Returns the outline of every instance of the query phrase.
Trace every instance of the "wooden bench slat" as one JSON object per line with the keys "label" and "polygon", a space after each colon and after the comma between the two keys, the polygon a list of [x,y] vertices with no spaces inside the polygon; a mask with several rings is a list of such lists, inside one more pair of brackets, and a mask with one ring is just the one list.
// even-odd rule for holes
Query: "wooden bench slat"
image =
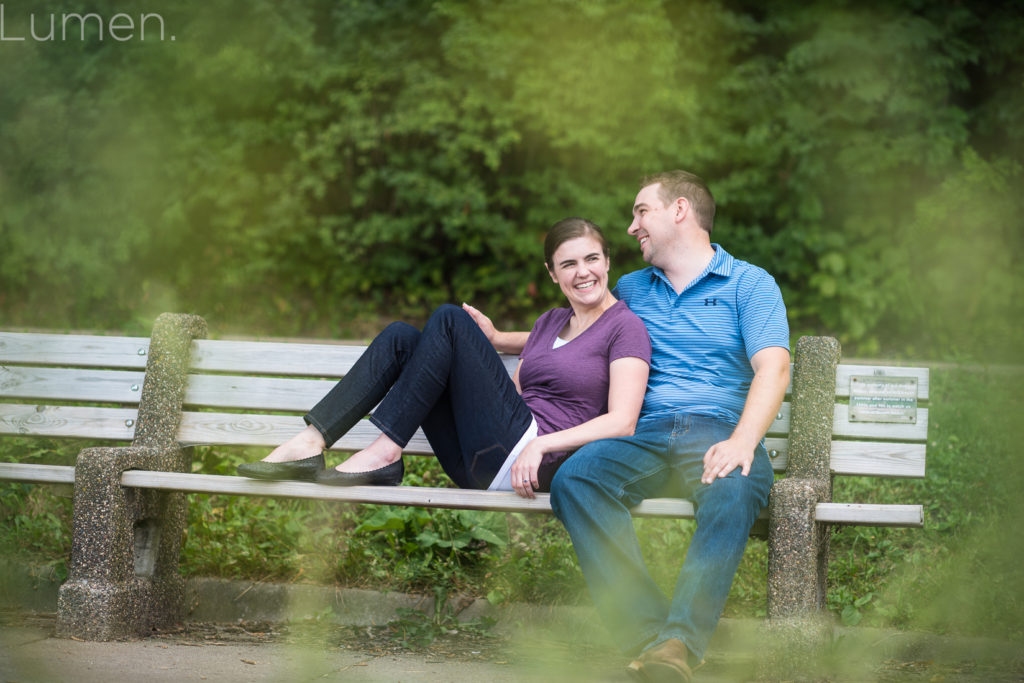
{"label": "wooden bench slat", "polygon": [[[205,445],[212,444],[256,446],[277,446],[304,428],[305,424],[301,417],[282,415],[250,415],[229,413],[191,412],[185,411],[177,437],[183,445]],[[381,432],[367,420],[363,420],[330,448],[334,451],[359,450],[369,445]],[[432,450],[422,430],[418,429],[404,450],[408,455],[432,454]]]}
{"label": "wooden bench slat", "polygon": [[821,522],[843,525],[894,527],[908,527],[919,528],[923,527],[923,506],[919,505],[833,503],[818,503],[816,507],[816,519]]}
{"label": "wooden bench slat", "polygon": [[[254,495],[370,503],[380,503],[519,512],[535,511],[550,512],[549,495],[543,493],[531,501],[506,492],[486,492],[424,487],[328,487],[302,482],[270,482],[230,476],[174,473],[132,470],[122,474],[122,485],[131,487],[233,495]],[[923,527],[923,508],[916,505],[818,503],[816,511],[816,520],[827,523],[901,527]],[[0,463],[0,481],[52,484],[74,484],[75,467],[17,463]],[[694,509],[690,500],[659,498],[647,500],[632,510],[635,516],[693,518]]]}
{"label": "wooden bench slat", "polygon": [[[868,438],[890,440],[924,441],[927,435],[928,421],[928,409],[918,407],[916,424],[910,424],[875,422],[854,422],[849,419],[849,405],[836,403],[833,422],[833,436],[842,437]],[[770,426],[768,432],[769,436],[787,435],[790,429],[791,415],[791,403],[787,401],[780,408],[779,415]]]}
{"label": "wooden bench slat", "polygon": [[848,398],[850,394],[850,377],[855,376],[864,376],[913,377],[917,378],[918,398],[921,402],[929,400],[930,388],[930,373],[928,368],[895,366],[883,366],[852,364],[840,364],[837,369],[836,386],[836,396]]}
{"label": "wooden bench slat", "polygon": [[[833,474],[841,476],[873,476],[891,478],[924,478],[926,471],[926,445],[896,442],[866,442],[833,440],[831,448],[830,468]],[[784,472],[788,465],[788,440],[780,438],[768,438],[765,445],[770,451],[774,450],[779,453],[772,461],[774,471]]]}
{"label": "wooden bench slat", "polygon": [[833,440],[832,444],[830,467],[834,474],[848,476],[874,476],[892,478],[925,478],[926,458],[926,444],[915,444],[884,442],[862,442]]}
{"label": "wooden bench slat", "polygon": [[[233,372],[263,375],[281,375],[340,378],[346,374],[365,349],[365,345],[310,343],[215,340],[195,340],[192,346],[192,367],[196,370],[214,372]],[[515,370],[516,356],[502,355],[506,367],[511,366],[510,373]]]}
{"label": "wooden bench slat", "polygon": [[128,404],[138,404],[145,373],[141,371],[86,369],[51,368],[20,366],[0,366],[0,396],[5,398],[72,401],[85,401]]}
{"label": "wooden bench slat", "polygon": [[[0,434],[27,435],[104,440],[130,441],[134,435],[135,409],[68,406],[50,407],[39,410],[34,405],[0,404]],[[183,445],[221,444],[274,447],[305,427],[300,416],[250,415],[226,413],[184,412],[178,438]],[[925,473],[925,446],[921,444],[874,442],[833,441],[831,469],[837,474],[844,475],[898,477],[923,477]],[[357,450],[366,446],[380,433],[369,421],[363,421],[337,443],[331,450]],[[785,439],[769,438],[765,444],[780,453],[772,462],[776,471],[785,471],[787,454]],[[410,454],[431,454],[432,450],[421,430],[417,432],[405,450]]]}
{"label": "wooden bench slat", "polygon": [[916,424],[910,424],[867,422],[854,422],[849,419],[849,406],[845,404],[835,404],[833,435],[839,437],[866,438],[895,440],[918,441],[923,442],[927,439],[928,419],[928,409],[919,407],[916,412]]}
{"label": "wooden bench slat", "polygon": [[[457,489],[418,487],[329,487],[303,482],[274,482],[227,476],[130,470],[122,474],[122,485],[130,487],[235,495],[250,495],[373,503],[523,512],[531,511],[550,512],[549,495],[541,493],[535,500],[527,500],[507,492],[486,492]],[[918,505],[820,503],[816,507],[816,519],[822,523],[896,527],[923,527],[923,507]],[[53,484],[74,484],[75,467],[17,463],[0,463],[0,481]],[[693,518],[694,509],[690,500],[658,498],[646,500],[632,510],[635,516]]]}
{"label": "wooden bench slat", "polygon": [[233,375],[190,375],[184,401],[185,405],[200,407],[307,412],[335,386],[337,380],[325,380],[290,378],[253,377]]}
{"label": "wooden bench slat", "polygon": [[[850,406],[844,403],[837,403],[833,419],[833,435],[841,437],[888,439],[906,441],[924,441],[928,435],[928,408],[919,408],[915,425],[886,422],[851,422],[850,417]],[[777,417],[768,429],[768,436],[783,436],[790,433],[790,425],[793,407],[790,401],[785,401],[779,411]]]}
{"label": "wooden bench slat", "polygon": [[286,375],[328,377],[336,378],[344,376],[366,347],[339,344],[214,340],[195,340],[192,344],[192,369],[201,371],[230,372],[265,375]]}
{"label": "wooden bench slat", "polygon": [[267,481],[235,476],[177,473],[134,470],[122,473],[122,485],[131,487],[235,495],[253,495],[382,504],[411,505],[473,509],[487,509],[517,512],[526,511],[551,512],[547,494],[540,494],[533,500],[521,499],[513,493],[411,486],[380,487],[376,486],[332,487],[308,482],[286,481]]}
{"label": "wooden bench slat", "polygon": [[[536,499],[524,499],[513,493],[413,486],[379,487],[374,486],[330,487],[307,482],[267,481],[229,476],[131,470],[122,473],[122,485],[130,487],[230,495],[252,495],[350,502],[513,512],[551,512],[549,494],[538,493]],[[829,523],[880,526],[922,526],[922,507],[914,505],[869,505],[821,503],[817,507],[817,520]],[[632,509],[633,515],[643,517],[673,517],[692,518],[694,514],[693,502],[682,499],[658,498],[646,500]],[[767,510],[760,517],[767,519]]]}
{"label": "wooden bench slat", "polygon": [[[841,364],[837,366],[835,396],[847,399],[850,395],[850,379],[854,376],[864,376],[915,377],[918,382],[918,399],[922,401],[928,401],[930,391],[929,368],[897,366],[889,366],[854,364]],[[786,396],[792,395],[792,379],[786,389]],[[794,370],[794,364],[790,363],[790,368],[792,377]]]}
{"label": "wooden bench slat", "polygon": [[[299,416],[244,415],[228,413],[184,412],[178,439],[185,445],[218,444],[260,446],[276,446],[289,438],[306,425]],[[836,474],[893,477],[924,477],[925,445],[879,442],[833,441],[831,468]],[[367,447],[381,432],[368,421],[363,420],[331,448],[335,451],[356,450]],[[410,454],[431,454],[432,450],[422,430],[417,430],[404,451]],[[766,446],[781,453],[772,461],[775,471],[784,471],[786,463],[786,442],[782,439],[767,439]]]}
{"label": "wooden bench slat", "polygon": [[[15,366],[0,366],[0,397],[7,398],[40,400],[81,401],[138,405],[145,375],[143,371]],[[184,404],[205,407],[306,412],[335,385],[336,380],[256,377],[229,375],[190,375]]]}
{"label": "wooden bench slat", "polygon": [[772,436],[785,436],[788,434],[791,418],[791,403],[787,400],[781,405],[777,416],[768,429],[767,435]]}
{"label": "wooden bench slat", "polygon": [[[135,406],[138,402],[144,377],[142,372],[115,370],[52,368],[10,366],[0,368],[0,396],[21,399],[108,402]],[[305,412],[334,386],[335,380],[258,377],[230,375],[190,375],[185,401],[187,405],[202,407]],[[923,408],[918,409],[918,422],[913,425],[849,421],[849,406],[838,404],[835,409],[834,436],[922,441],[927,433],[928,411]],[[785,435],[790,428],[791,403],[785,402],[769,431],[770,436]]]}
{"label": "wooden bench slat", "polygon": [[[346,374],[366,346],[321,342],[314,343],[222,340],[196,340],[193,344],[193,367],[198,370],[216,372],[237,372],[253,374],[340,377]],[[130,368],[144,368],[150,340],[145,337],[134,337],[0,332],[0,363],[93,367]],[[856,375],[875,375],[916,377],[918,381],[918,398],[923,401],[930,400],[929,368],[851,364],[840,364],[837,369],[836,396],[849,397],[850,377]],[[503,356],[506,365],[514,369],[516,361],[515,356]]]}
{"label": "wooden bench slat", "polygon": [[137,418],[137,408],[111,408],[72,406],[42,406],[0,403],[0,434],[43,436],[61,438],[82,438],[99,440],[130,441],[134,435],[134,425]]}
{"label": "wooden bench slat", "polygon": [[[198,340],[193,343],[193,366],[196,370],[219,372],[237,372],[253,374],[340,377],[347,373],[366,346],[349,344],[213,340]],[[918,399],[924,401],[928,400],[930,387],[928,368],[853,364],[840,364],[837,369],[836,396],[845,398],[850,396],[850,377],[860,375],[915,377],[918,381]],[[516,356],[503,355],[503,359],[510,372],[514,371],[517,360]],[[787,388],[787,394],[791,393],[792,385]]]}
{"label": "wooden bench slat", "polygon": [[75,468],[71,466],[60,466],[23,463],[0,463],[0,480],[7,481],[31,483],[74,484],[75,478]]}
{"label": "wooden bench slat", "polygon": [[138,369],[145,368],[150,340],[144,337],[109,337],[85,335],[18,333],[0,332],[0,363],[19,363],[23,364]]}

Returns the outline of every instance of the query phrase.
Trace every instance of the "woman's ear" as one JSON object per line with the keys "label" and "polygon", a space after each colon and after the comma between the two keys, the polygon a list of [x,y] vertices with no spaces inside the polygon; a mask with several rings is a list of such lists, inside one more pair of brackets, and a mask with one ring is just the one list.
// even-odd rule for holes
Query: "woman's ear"
{"label": "woman's ear", "polygon": [[553,271],[545,261],[544,265],[551,278],[553,283],[558,284],[558,280]]}

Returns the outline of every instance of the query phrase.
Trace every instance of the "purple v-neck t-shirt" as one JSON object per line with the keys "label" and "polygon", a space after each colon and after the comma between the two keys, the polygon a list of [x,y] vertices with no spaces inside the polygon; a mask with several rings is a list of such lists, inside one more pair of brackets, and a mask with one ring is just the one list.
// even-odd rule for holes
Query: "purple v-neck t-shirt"
{"label": "purple v-neck t-shirt", "polygon": [[643,322],[621,301],[617,301],[601,315],[599,319],[575,338],[557,348],[553,348],[556,339],[572,316],[572,308],[555,308],[544,313],[537,320],[520,357],[522,361],[519,374],[522,397],[538,422],[538,436],[579,425],[608,411],[609,367],[612,361],[625,357],[635,357],[651,364],[651,343]]}

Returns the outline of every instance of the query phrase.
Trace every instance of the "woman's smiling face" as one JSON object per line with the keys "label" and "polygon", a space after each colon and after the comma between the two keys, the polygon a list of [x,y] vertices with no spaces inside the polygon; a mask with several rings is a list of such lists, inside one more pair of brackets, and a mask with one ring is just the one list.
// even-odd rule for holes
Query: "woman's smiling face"
{"label": "woman's smiling face", "polygon": [[603,246],[595,237],[587,235],[564,241],[556,250],[548,267],[553,281],[557,283],[573,308],[581,307],[586,308],[602,304],[607,294],[608,277],[610,262],[603,252]]}

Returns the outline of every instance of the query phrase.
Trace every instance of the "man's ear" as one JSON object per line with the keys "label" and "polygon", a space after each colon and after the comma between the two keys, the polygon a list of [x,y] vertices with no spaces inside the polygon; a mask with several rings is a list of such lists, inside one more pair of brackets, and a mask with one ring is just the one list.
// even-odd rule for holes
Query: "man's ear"
{"label": "man's ear", "polygon": [[677,197],[673,204],[675,211],[674,215],[675,215],[676,222],[683,222],[690,211],[690,202],[684,197]]}

